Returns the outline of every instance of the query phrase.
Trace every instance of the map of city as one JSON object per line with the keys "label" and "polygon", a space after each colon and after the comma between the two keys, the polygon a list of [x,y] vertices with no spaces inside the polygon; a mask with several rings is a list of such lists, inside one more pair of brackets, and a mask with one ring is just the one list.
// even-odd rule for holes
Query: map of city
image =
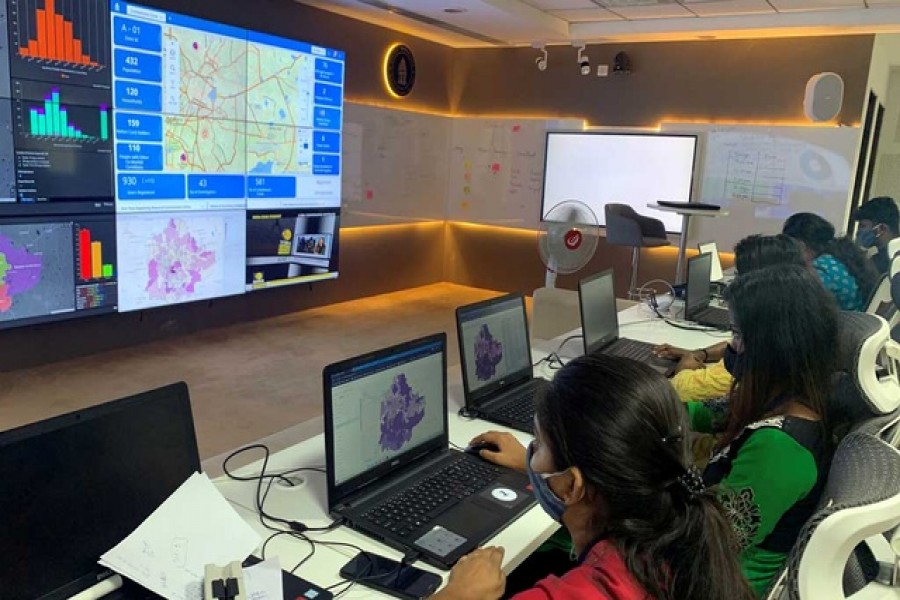
{"label": "map of city", "polygon": [[302,53],[254,43],[250,43],[248,50],[248,108],[247,121],[268,124],[311,128],[313,124],[313,99],[312,94],[315,72],[314,57]]}
{"label": "map of city", "polygon": [[168,171],[195,173],[244,173],[246,156],[245,145],[245,123],[237,121],[208,119],[199,117],[166,116],[165,121],[165,139],[164,146],[165,166]]}
{"label": "map of city", "polygon": [[183,220],[172,218],[164,230],[153,237],[149,247],[149,259],[147,263],[148,282],[145,289],[152,301],[183,301],[195,295],[196,289],[208,271],[215,267],[217,259],[216,252],[201,244],[190,231]]}
{"label": "map of city", "polygon": [[381,436],[379,441],[382,451],[398,451],[412,439],[413,430],[422,420],[425,414],[425,397],[415,392],[409,385],[405,374],[401,373],[395,376],[389,390],[384,394],[381,404]]}
{"label": "map of city", "polygon": [[487,324],[483,324],[480,329],[475,341],[474,349],[475,359],[476,377],[482,381],[487,381],[491,379],[495,376],[497,366],[503,358],[503,347],[501,341],[495,339],[491,333]]}
{"label": "map of city", "polygon": [[46,224],[8,225],[0,226],[0,320],[11,320],[66,311],[74,309],[74,278],[73,237],[71,223],[48,223]]}

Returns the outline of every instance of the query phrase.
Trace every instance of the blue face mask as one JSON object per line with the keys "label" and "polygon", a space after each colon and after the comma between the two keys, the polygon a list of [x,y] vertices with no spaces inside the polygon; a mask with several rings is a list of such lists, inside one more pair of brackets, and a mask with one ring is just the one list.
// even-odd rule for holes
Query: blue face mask
{"label": "blue face mask", "polygon": [[874,228],[870,228],[866,229],[862,229],[858,230],[856,238],[857,243],[863,248],[868,249],[874,246],[876,242],[877,236],[876,232]]}
{"label": "blue face mask", "polygon": [[533,469],[531,463],[534,450],[533,449],[534,442],[531,442],[526,451],[526,472],[530,483],[532,487],[538,503],[545,512],[556,522],[561,522],[566,506],[563,500],[558,497],[549,486],[547,479],[550,477],[561,474],[562,472],[548,474],[536,473]]}

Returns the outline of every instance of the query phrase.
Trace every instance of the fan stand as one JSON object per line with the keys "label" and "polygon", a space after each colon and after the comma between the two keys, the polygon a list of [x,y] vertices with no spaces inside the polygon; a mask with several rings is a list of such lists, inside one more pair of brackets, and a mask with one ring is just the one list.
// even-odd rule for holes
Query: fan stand
{"label": "fan stand", "polygon": [[548,262],[545,274],[545,288],[555,288],[555,286],[557,275],[557,262],[556,258],[551,256],[548,261]]}

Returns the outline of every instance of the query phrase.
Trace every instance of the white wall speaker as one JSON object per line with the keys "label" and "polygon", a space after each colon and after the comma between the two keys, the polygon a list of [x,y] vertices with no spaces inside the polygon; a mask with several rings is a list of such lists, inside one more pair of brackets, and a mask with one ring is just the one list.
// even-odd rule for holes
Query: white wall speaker
{"label": "white wall speaker", "polygon": [[811,77],[806,86],[804,105],[804,111],[807,118],[815,122],[825,122],[835,120],[840,113],[842,105],[844,89],[843,79],[835,72],[823,72]]}

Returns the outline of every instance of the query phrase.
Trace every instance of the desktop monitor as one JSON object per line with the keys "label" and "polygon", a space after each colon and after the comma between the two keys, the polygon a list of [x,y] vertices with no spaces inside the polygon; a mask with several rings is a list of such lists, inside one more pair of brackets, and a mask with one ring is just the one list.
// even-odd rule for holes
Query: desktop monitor
{"label": "desktop monitor", "polygon": [[0,496],[0,513],[3,517],[0,533],[0,568],[1,596],[6,600],[32,599],[53,600],[67,598],[97,583],[107,571],[97,564],[99,558],[127,536],[200,467],[187,385],[179,383],[0,433],[0,477],[4,491]]}
{"label": "desktop monitor", "polygon": [[710,281],[721,281],[724,279],[724,275],[716,242],[707,242],[698,244],[698,249],[701,254],[709,254],[711,257],[711,264]]}

